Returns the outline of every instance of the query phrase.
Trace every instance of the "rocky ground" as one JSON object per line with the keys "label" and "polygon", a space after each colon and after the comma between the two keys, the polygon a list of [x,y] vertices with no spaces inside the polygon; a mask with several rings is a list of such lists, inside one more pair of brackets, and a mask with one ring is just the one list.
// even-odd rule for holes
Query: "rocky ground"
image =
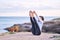
{"label": "rocky ground", "polygon": [[[57,37],[54,36],[58,36],[59,34],[52,34],[52,33],[43,33],[41,35],[38,36],[37,35],[32,35],[32,33],[31,32],[18,32],[18,33],[14,33],[14,34],[4,34],[4,35],[0,35],[0,40],[58,40],[56,39]],[[55,37],[55,38],[54,37]]]}
{"label": "rocky ground", "polygon": [[[10,27],[3,29],[9,31],[10,32],[15,31],[13,32],[17,32],[19,33],[9,34],[4,34],[0,35],[0,40],[60,40],[60,30],[59,32],[60,28],[60,19],[59,21],[53,20],[49,21],[45,21],[43,25],[42,32],[42,34],[38,36],[34,35],[32,35],[31,30],[31,23],[27,23],[19,24],[15,24]],[[45,33],[44,34],[44,32],[45,32]],[[57,34],[56,35],[56,33],[57,33]]]}

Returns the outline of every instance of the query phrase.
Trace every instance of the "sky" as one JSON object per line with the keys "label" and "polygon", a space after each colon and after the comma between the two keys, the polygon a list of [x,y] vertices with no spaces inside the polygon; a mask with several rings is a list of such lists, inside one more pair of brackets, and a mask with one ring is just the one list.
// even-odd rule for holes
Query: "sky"
{"label": "sky", "polygon": [[0,16],[29,16],[29,11],[31,10],[34,11],[32,10],[37,11],[35,12],[39,15],[46,16],[60,16],[60,0],[0,0]]}

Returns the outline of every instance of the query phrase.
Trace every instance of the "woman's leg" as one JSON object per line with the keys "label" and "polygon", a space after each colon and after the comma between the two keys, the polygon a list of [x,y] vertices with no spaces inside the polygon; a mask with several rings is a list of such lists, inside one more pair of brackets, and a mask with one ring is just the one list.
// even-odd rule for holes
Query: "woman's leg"
{"label": "woman's leg", "polygon": [[38,25],[34,17],[34,15],[30,10],[29,14],[31,23],[32,23],[32,31],[33,35],[40,35],[40,30]]}
{"label": "woman's leg", "polygon": [[34,16],[32,12],[33,11],[29,11],[30,20],[32,24],[32,26],[31,30],[33,35],[35,35],[35,27],[33,18]]}
{"label": "woman's leg", "polygon": [[34,21],[32,17],[30,17],[30,20],[32,24],[32,29],[31,30],[34,36],[35,34],[35,28]]}
{"label": "woman's leg", "polygon": [[35,28],[37,36],[38,35],[42,34],[41,33],[40,29],[35,18],[36,17],[33,17]]}

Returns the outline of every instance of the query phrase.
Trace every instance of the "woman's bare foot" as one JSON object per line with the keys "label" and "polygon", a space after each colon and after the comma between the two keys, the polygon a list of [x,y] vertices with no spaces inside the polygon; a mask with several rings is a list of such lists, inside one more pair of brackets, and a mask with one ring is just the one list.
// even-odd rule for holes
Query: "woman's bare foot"
{"label": "woman's bare foot", "polygon": [[29,16],[33,18],[34,16],[32,11],[29,11]]}
{"label": "woman's bare foot", "polygon": [[34,10],[33,12],[33,16],[35,14],[37,16],[36,12]]}

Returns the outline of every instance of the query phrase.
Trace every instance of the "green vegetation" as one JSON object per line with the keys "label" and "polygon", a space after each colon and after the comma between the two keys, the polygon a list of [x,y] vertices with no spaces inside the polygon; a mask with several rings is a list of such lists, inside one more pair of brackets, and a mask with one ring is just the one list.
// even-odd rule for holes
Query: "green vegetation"
{"label": "green vegetation", "polygon": [[15,34],[15,32],[9,32],[9,34]]}
{"label": "green vegetation", "polygon": [[9,34],[15,34],[15,32],[4,32],[6,33],[1,33],[0,36],[3,36]]}
{"label": "green vegetation", "polygon": [[49,38],[54,38],[56,40],[60,40],[60,36],[56,35],[52,37]]}

